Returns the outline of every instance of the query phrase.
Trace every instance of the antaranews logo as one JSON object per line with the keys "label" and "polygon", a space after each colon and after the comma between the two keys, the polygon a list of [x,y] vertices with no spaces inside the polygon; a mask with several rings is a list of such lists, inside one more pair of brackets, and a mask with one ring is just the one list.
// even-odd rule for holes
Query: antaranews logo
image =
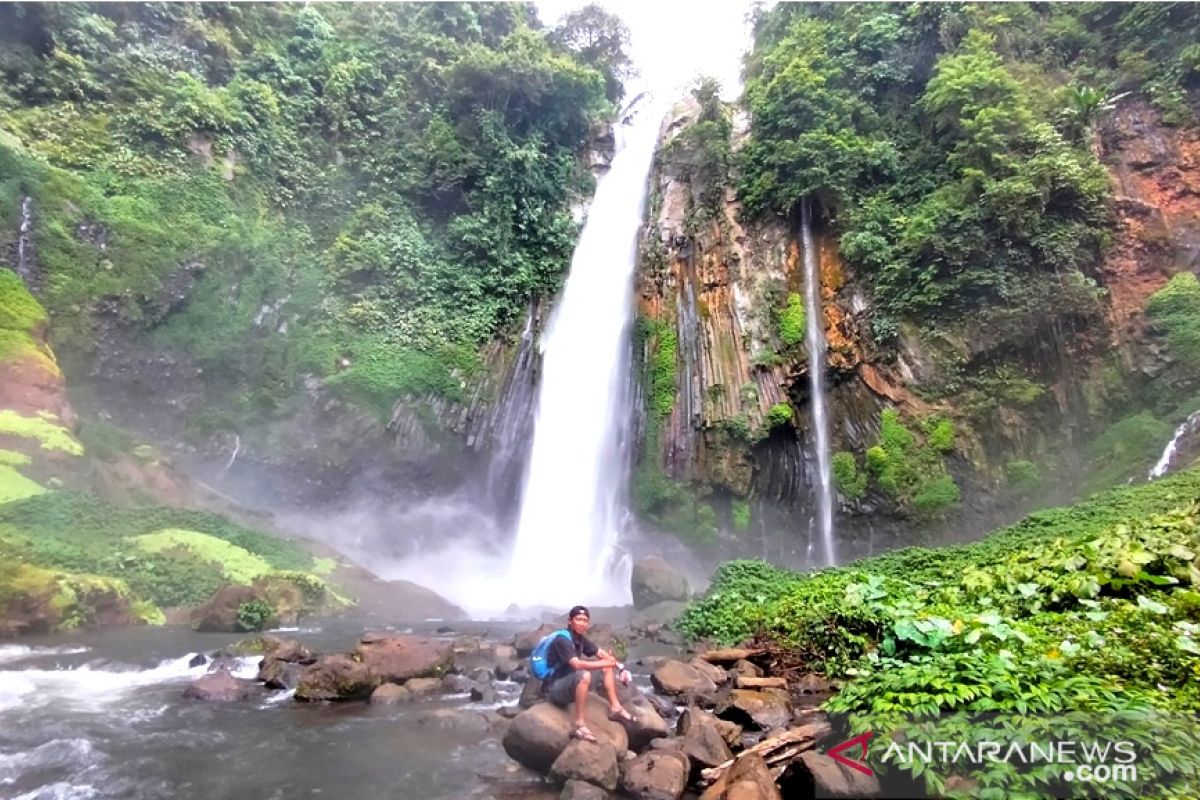
{"label": "antaranews logo", "polygon": [[[838,744],[829,749],[826,754],[841,764],[869,776],[875,775],[873,771],[865,762],[869,741],[875,733],[868,731]],[[843,751],[855,749],[859,748],[859,754],[857,758],[843,755]]]}

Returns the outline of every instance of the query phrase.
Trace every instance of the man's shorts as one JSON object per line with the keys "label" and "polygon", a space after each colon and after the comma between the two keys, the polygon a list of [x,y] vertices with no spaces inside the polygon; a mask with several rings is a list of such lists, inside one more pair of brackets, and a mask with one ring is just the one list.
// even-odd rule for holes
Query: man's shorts
{"label": "man's shorts", "polygon": [[[565,708],[574,701],[575,692],[584,671],[575,670],[550,683],[542,685],[542,695],[559,707]],[[598,693],[603,685],[603,672],[596,670],[591,680],[591,688]]]}

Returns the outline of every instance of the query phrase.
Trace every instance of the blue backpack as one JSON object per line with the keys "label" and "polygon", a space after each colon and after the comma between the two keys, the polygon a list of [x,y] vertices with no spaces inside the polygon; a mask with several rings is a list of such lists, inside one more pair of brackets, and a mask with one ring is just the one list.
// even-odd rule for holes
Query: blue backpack
{"label": "blue backpack", "polygon": [[552,674],[553,670],[547,659],[550,648],[556,638],[560,636],[570,638],[570,632],[564,628],[548,634],[540,640],[533,650],[529,659],[531,673],[539,680],[544,680]]}

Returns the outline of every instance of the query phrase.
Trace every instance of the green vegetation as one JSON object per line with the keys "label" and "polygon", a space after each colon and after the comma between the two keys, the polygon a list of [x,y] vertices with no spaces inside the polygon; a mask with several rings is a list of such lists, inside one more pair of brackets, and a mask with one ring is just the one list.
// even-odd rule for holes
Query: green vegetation
{"label": "green vegetation", "polygon": [[[307,573],[320,565],[308,552],[288,541],[237,525],[217,515],[160,507],[118,507],[86,494],[52,492],[0,505],[0,553],[41,568],[73,574],[91,573],[121,579],[131,598],[161,607],[199,604],[208,599],[217,588],[228,583],[249,583],[256,578]],[[324,587],[322,579],[308,574],[304,579]]]}
{"label": "green vegetation", "polygon": [[803,197],[815,197],[831,214],[846,261],[869,279],[875,298],[872,326],[879,339],[896,335],[898,321],[946,322],[995,316],[1017,332],[1050,319],[1095,314],[1094,291],[1084,291],[1107,239],[1109,187],[1091,148],[1099,116],[1107,111],[1110,98],[1124,91],[1144,93],[1175,123],[1191,117],[1196,103],[1199,18],[1187,4],[1004,4],[819,4],[779,4],[756,18],[754,47],[747,64],[746,100],[754,122],[749,140],[736,157],[739,193],[748,215],[795,214]]}
{"label": "green vegetation", "polygon": [[28,332],[32,332],[47,322],[47,315],[43,307],[29,293],[20,277],[10,270],[0,266],[0,329]]}
{"label": "green vegetation", "polygon": [[1180,272],[1173,276],[1167,285],[1150,297],[1147,304],[1147,311],[1150,317],[1164,329],[1171,354],[1187,367],[1193,370],[1200,368],[1200,282],[1191,272]]}
{"label": "green vegetation", "polygon": [[746,500],[737,500],[732,503],[731,508],[731,520],[735,531],[739,532],[743,532],[749,529],[752,517],[750,505]]}
{"label": "green vegetation", "polygon": [[[569,205],[593,184],[578,156],[597,123],[611,114],[628,71],[627,32],[618,19],[595,7],[571,13],[556,30],[544,29],[531,6],[515,4],[246,5],[123,6],[97,3],[68,5],[13,4],[0,8],[0,191],[0,225],[15,232],[23,196],[32,198],[34,237],[44,301],[54,320],[55,346],[65,358],[86,358],[95,344],[95,325],[119,325],[196,360],[218,408],[239,421],[286,413],[306,373],[327,379],[347,397],[385,416],[397,399],[456,398],[482,344],[510,332],[534,297],[552,294],[561,285],[577,233]],[[14,276],[0,274],[0,307],[5,307]]]}
{"label": "green vegetation", "polygon": [[1091,474],[1084,488],[1085,492],[1106,488],[1132,476],[1144,477],[1159,457],[1173,433],[1172,426],[1155,418],[1150,412],[1141,412],[1122,419],[1110,426],[1091,443],[1089,451]]}
{"label": "green vegetation", "polygon": [[[0,462],[0,504],[23,499],[41,494],[45,491],[40,485],[20,474],[13,466]],[[0,453],[5,453],[10,451],[0,451]]]}
{"label": "green vegetation", "polygon": [[1027,460],[1015,460],[1007,463],[1004,470],[1007,483],[1010,488],[1019,493],[1031,493],[1039,487],[1041,480],[1041,475],[1037,465]]}
{"label": "green vegetation", "polygon": [[831,462],[834,485],[839,493],[848,500],[857,500],[865,495],[868,482],[868,476],[859,470],[857,462],[853,454],[846,452],[838,452],[833,455]]}
{"label": "green vegetation", "polygon": [[785,402],[775,404],[768,412],[767,417],[767,424],[769,429],[773,429],[791,424],[793,414],[793,410],[789,403]]}
{"label": "green vegetation", "polygon": [[806,311],[803,300],[799,294],[794,292],[787,295],[786,306],[778,314],[778,336],[786,348],[794,349],[804,341],[806,328]]}
{"label": "green vegetation", "polygon": [[718,217],[724,198],[724,190],[729,183],[732,164],[731,142],[732,128],[728,113],[719,98],[720,86],[713,78],[700,78],[691,93],[700,106],[699,115],[662,148],[659,158],[670,167],[671,172],[691,186],[684,228],[688,233],[695,233],[703,225]]}
{"label": "green vegetation", "polygon": [[[1081,726],[1097,737],[1114,724],[1141,746],[1151,745],[1167,760],[1143,759],[1135,782],[1117,788],[1132,795],[1152,795],[1179,797],[1195,796],[1200,771],[1194,726],[1181,734],[1172,719],[1193,719],[1200,707],[1195,658],[1200,651],[1200,573],[1195,564],[1200,548],[1200,470],[1189,470],[1143,486],[1117,488],[1075,506],[1042,511],[971,544],[936,549],[907,548],[838,568],[800,575],[755,561],[730,562],[717,569],[707,595],[690,606],[677,625],[687,636],[734,644],[754,635],[784,646],[794,663],[846,681],[824,708],[845,715],[851,731],[873,730],[885,742],[892,737],[955,741],[971,725],[985,735],[995,727],[1005,728],[1004,740],[1035,740],[1057,724],[1056,732]],[[971,770],[981,796],[1034,797],[1052,793],[1054,776],[1046,771],[1002,769],[1002,764]],[[942,794],[948,775],[938,769],[923,770],[910,764],[887,768],[911,770],[931,793]]]}
{"label": "green vegetation", "polygon": [[241,631],[252,632],[261,631],[271,626],[276,618],[275,609],[269,604],[262,600],[255,599],[238,605],[236,619],[236,627]]}
{"label": "green vegetation", "polygon": [[953,479],[946,471],[942,455],[953,448],[954,436],[953,426],[948,420],[936,418],[925,421],[926,436],[922,443],[903,422],[895,409],[885,409],[881,414],[880,443],[868,449],[865,455],[866,470],[882,492],[896,501],[904,508],[924,517],[932,517],[943,513],[959,501],[959,490]]}
{"label": "green vegetation", "polygon": [[59,451],[78,456],[83,454],[83,448],[65,427],[59,424],[56,417],[44,412],[32,417],[22,415],[10,409],[1,409],[0,414],[0,435],[10,435],[37,440],[43,450]]}

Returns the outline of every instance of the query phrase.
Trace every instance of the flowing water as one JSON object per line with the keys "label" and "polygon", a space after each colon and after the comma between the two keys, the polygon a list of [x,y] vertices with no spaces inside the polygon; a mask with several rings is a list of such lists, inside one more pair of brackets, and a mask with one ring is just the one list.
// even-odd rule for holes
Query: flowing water
{"label": "flowing water", "polygon": [[[359,703],[316,705],[297,703],[285,692],[267,692],[247,702],[222,704],[183,699],[183,687],[206,672],[206,666],[188,666],[194,653],[215,651],[240,637],[226,634],[198,634],[185,629],[141,629],[35,639],[0,646],[0,798],[28,800],[59,798],[124,798],[129,799],[351,797],[367,799],[457,800],[496,797],[495,785],[480,776],[510,776],[510,763],[496,736],[440,723],[436,714],[450,709],[468,713],[486,708],[462,695],[443,696],[406,705],[382,707]],[[362,630],[347,621],[334,621],[321,628],[283,632],[325,652],[347,649]],[[235,675],[254,677],[258,658],[237,659]],[[499,684],[504,702],[512,702],[520,686]]]}
{"label": "flowing water", "polygon": [[32,277],[33,254],[32,241],[32,197],[26,196],[22,198],[20,209],[20,220],[17,244],[17,255],[16,272],[27,284]]}
{"label": "flowing water", "polygon": [[812,426],[818,466],[818,484],[816,488],[817,517],[826,563],[830,565],[837,564],[833,526],[833,503],[831,473],[830,435],[825,380],[827,345],[824,334],[824,315],[822,311],[819,261],[811,229],[811,205],[806,198],[802,211],[802,241],[804,253],[806,311],[806,335],[809,358],[809,370]]}
{"label": "flowing water", "polygon": [[509,599],[521,604],[569,605],[573,603],[616,604],[629,602],[628,575],[619,548],[622,488],[627,475],[621,434],[629,419],[630,333],[637,234],[642,221],[648,175],[663,109],[652,105],[636,113],[631,124],[618,129],[618,148],[609,171],[601,177],[575,252],[566,286],[541,339],[542,371],[532,445],[509,574]]}
{"label": "flowing water", "polygon": [[1190,435],[1200,429],[1200,410],[1191,414],[1176,430],[1172,438],[1167,445],[1158,461],[1148,474],[1148,479],[1152,480],[1165,474],[1171,465],[1180,441],[1186,436]]}

